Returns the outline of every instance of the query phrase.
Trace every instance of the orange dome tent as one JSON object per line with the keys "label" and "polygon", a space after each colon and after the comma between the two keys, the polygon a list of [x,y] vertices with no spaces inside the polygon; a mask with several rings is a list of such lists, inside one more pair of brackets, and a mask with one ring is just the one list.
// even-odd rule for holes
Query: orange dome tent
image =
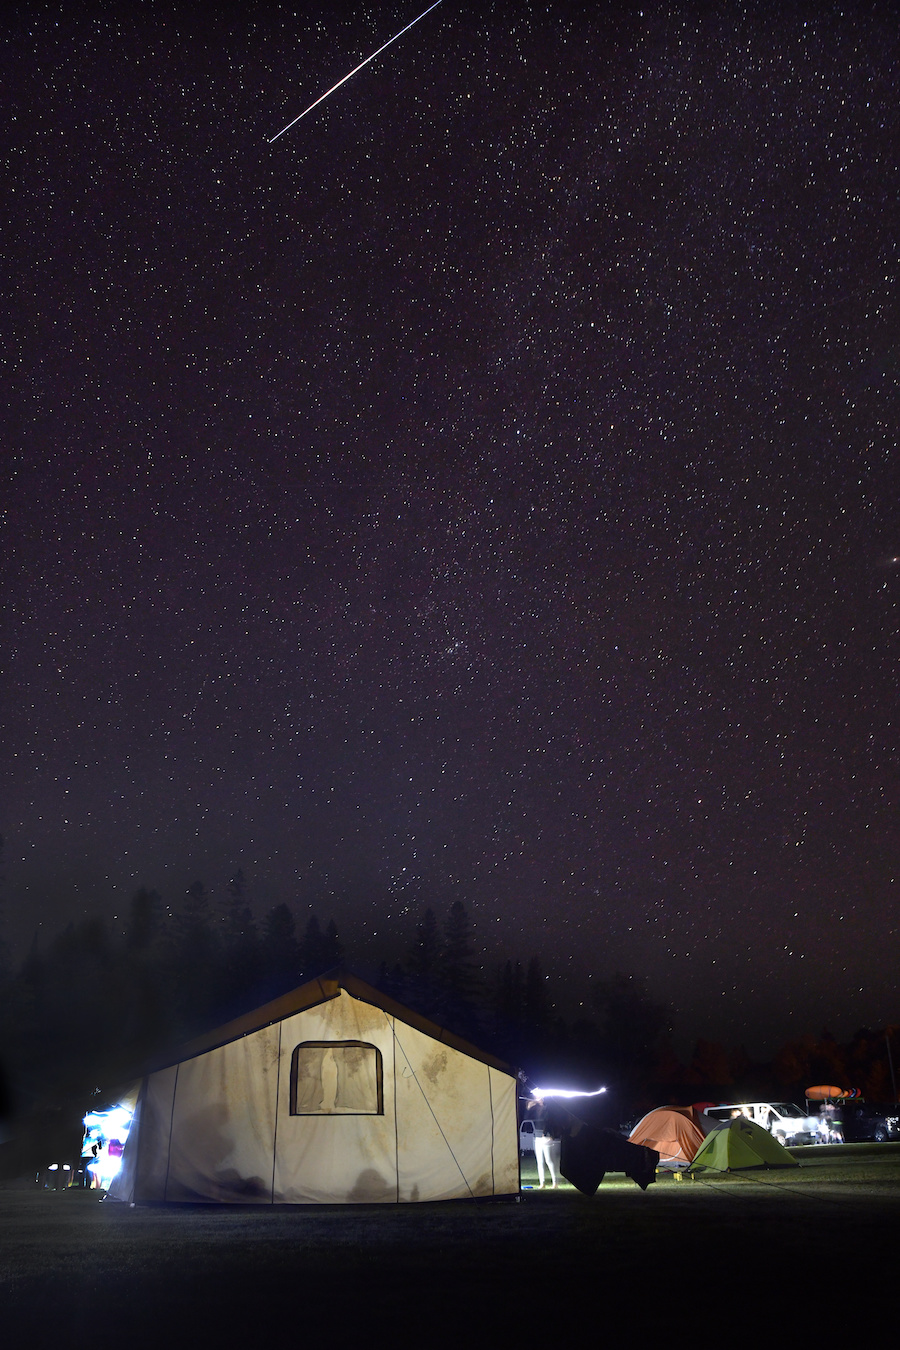
{"label": "orange dome tent", "polygon": [[629,1142],[651,1148],[660,1154],[660,1166],[672,1170],[680,1170],[689,1166],[705,1138],[692,1107],[659,1107],[645,1115],[629,1136]]}

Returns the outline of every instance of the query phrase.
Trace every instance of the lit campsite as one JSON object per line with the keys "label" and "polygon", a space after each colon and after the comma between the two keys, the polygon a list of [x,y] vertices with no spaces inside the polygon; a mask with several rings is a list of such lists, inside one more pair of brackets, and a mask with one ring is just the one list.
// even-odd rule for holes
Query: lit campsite
{"label": "lit campsite", "polygon": [[[5,1326],[40,1345],[61,1339],[104,1347],[118,1345],[118,1321],[128,1317],[130,1345],[156,1344],[155,1310],[178,1323],[202,1311],[205,1335],[226,1346],[252,1338],[263,1308],[267,1326],[289,1325],[301,1297],[306,1335],[329,1334],[338,1308],[354,1336],[392,1316],[398,1304],[417,1323],[442,1308],[430,1340],[447,1346],[463,1335],[478,1346],[502,1334],[512,1307],[528,1306],[532,1329],[577,1328],[585,1310],[585,1288],[600,1287],[608,1308],[623,1313],[642,1334],[663,1332],[672,1318],[666,1302],[645,1299],[648,1246],[664,1264],[667,1287],[690,1288],[701,1252],[705,1311],[723,1317],[731,1307],[734,1260],[755,1292],[744,1326],[761,1328],[776,1315],[785,1331],[801,1325],[786,1308],[772,1264],[803,1280],[828,1279],[841,1289],[865,1277],[871,1309],[892,1298],[893,1234],[900,1217],[900,1144],[811,1144],[787,1150],[755,1119],[762,1107],[656,1107],[626,1134],[595,1123],[591,1113],[606,1091],[543,1087],[350,974],[333,973],[317,978],[186,1044],[119,1090],[102,1093],[83,1117],[86,1165],[54,1164],[34,1176],[9,1177],[0,1192],[2,1278]],[[849,1093],[831,1086],[811,1088],[808,1109],[818,1104],[834,1129]],[[820,1247],[823,1224],[841,1239]],[[555,1292],[553,1304],[539,1300],[544,1284]],[[782,1120],[783,1104],[769,1109],[774,1126]]]}

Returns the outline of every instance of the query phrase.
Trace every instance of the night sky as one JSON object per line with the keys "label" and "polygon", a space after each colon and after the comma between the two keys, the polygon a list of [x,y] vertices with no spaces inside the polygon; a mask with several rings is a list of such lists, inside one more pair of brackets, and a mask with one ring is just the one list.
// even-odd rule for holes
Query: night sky
{"label": "night sky", "polygon": [[900,495],[897,476],[900,26],[894,5],[442,4],[277,141],[268,139],[419,12],[415,4],[334,4],[12,6],[3,43],[5,325],[2,801],[9,934],[17,950],[90,913],[120,916],[140,885],[174,903],[197,877],[218,897],[241,867],[260,918],[277,901],[337,922],[353,966],[405,952],[424,907],[465,903],[486,962],[535,955],[572,989],[620,969],[673,1007],[679,1033],[772,1048],[791,1036],[900,1021],[900,788],[897,627],[900,608]]}

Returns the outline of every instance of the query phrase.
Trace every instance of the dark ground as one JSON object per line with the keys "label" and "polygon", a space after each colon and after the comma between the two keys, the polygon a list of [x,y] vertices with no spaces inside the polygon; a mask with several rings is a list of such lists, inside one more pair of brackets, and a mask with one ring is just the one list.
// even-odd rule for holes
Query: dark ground
{"label": "dark ground", "polygon": [[302,1345],[312,1335],[345,1344],[493,1345],[498,1339],[530,1342],[537,1333],[559,1339],[590,1321],[593,1336],[631,1346],[639,1334],[682,1331],[739,1345],[756,1333],[865,1332],[893,1325],[900,1225],[900,1145],[795,1150],[801,1169],[692,1181],[664,1176],[644,1194],[621,1176],[608,1177],[590,1200],[566,1186],[555,1192],[524,1191],[521,1201],[395,1207],[211,1207],[131,1208],[98,1201],[90,1192],[0,1191],[0,1305],[4,1330],[33,1347],[269,1346],[274,1335]]}

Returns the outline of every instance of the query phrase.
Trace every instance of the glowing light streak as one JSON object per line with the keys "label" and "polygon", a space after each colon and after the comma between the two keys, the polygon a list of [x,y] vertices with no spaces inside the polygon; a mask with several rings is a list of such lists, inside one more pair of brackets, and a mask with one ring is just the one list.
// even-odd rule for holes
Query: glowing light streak
{"label": "glowing light streak", "polygon": [[552,1097],[572,1098],[585,1097],[589,1097],[604,1094],[607,1090],[604,1086],[592,1092],[584,1091],[540,1087],[534,1089],[532,1095],[539,1098]]}
{"label": "glowing light streak", "polygon": [[372,61],[442,2],[442,0],[435,0],[432,4],[416,18],[407,25],[317,99],[299,115],[267,142],[271,144],[286,132],[346,82],[361,69]]}

